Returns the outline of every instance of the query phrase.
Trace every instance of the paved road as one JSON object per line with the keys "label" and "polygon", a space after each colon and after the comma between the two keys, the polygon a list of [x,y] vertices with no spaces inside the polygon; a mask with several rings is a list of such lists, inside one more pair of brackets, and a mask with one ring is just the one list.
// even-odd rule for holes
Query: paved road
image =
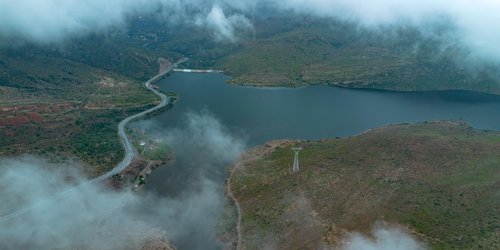
{"label": "paved road", "polygon": [[153,88],[151,84],[155,82],[171,71],[179,64],[186,61],[188,59],[183,58],[170,66],[168,69],[152,78],[145,83],[145,87],[160,97],[161,101],[158,105],[154,107],[137,114],[128,117],[120,122],[118,126],[118,130],[120,138],[125,150],[125,156],[123,160],[114,168],[110,171],[98,177],[93,180],[95,182],[99,182],[119,173],[125,169],[132,161],[136,154],[136,151],[128,137],[125,130],[125,126],[131,121],[135,119],[157,110],[166,106],[170,102],[169,98],[162,93]]}
{"label": "paved road", "polygon": [[50,197],[39,200],[27,206],[1,216],[0,217],[0,224],[16,217],[22,215],[30,210],[62,199],[73,193],[75,194],[79,187],[80,188],[100,182],[124,170],[132,161],[135,156],[136,152],[125,132],[125,126],[131,121],[161,108],[165,106],[169,103],[169,98],[160,92],[153,88],[152,84],[160,79],[179,64],[186,61],[188,59],[183,58],[170,66],[169,68],[144,83],[146,88],[147,88],[161,98],[161,102],[156,106],[137,114],[128,117],[120,122],[118,126],[118,132],[125,150],[125,157],[118,165],[108,172],[89,181],[81,184],[75,187],[56,194]]}

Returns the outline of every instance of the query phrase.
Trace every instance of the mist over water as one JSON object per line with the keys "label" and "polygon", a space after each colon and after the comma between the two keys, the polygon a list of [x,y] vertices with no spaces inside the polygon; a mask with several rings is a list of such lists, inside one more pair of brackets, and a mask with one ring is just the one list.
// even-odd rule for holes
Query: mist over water
{"label": "mist over water", "polygon": [[175,153],[175,162],[156,170],[162,172],[162,178],[154,178],[148,179],[147,186],[148,192],[168,201],[175,201],[175,205],[168,217],[158,218],[158,226],[168,231],[175,230],[170,234],[172,242],[180,249],[221,249],[223,244],[216,240],[216,227],[224,201],[223,184],[225,176],[223,169],[236,160],[246,147],[244,136],[223,126],[214,116],[207,111],[199,110],[191,112],[187,112],[176,118],[179,126],[172,128],[165,128],[150,122],[139,122],[133,125],[166,140],[172,146]]}
{"label": "mist over water", "polygon": [[[222,183],[224,176],[220,169],[234,161],[246,146],[241,138],[227,130],[216,118],[205,112],[185,113],[181,120],[183,127],[167,131],[157,130],[157,136],[173,146],[179,158],[174,167],[167,166],[163,169],[169,171],[174,170],[155,192],[137,193],[129,190],[119,191],[110,190],[100,183],[88,183],[84,175],[78,169],[83,168],[81,164],[71,162],[55,164],[33,156],[0,160],[0,193],[2,200],[0,208],[0,249],[71,249],[79,247],[85,249],[139,249],[152,237],[165,231],[169,241],[173,242],[180,249],[219,249],[223,246],[216,240],[215,229],[224,200]],[[141,125],[152,133],[153,128],[146,123]],[[12,212],[16,215],[4,217]]]}
{"label": "mist over water", "polygon": [[[61,164],[55,164],[43,159],[27,156],[16,158],[1,158],[0,163],[0,195],[2,199],[0,206],[0,249],[73,249],[77,248],[90,249],[126,249],[132,247],[138,248],[145,243],[148,233],[153,234],[154,228],[139,219],[137,214],[130,212],[126,207],[132,207],[142,204],[142,198],[131,192],[116,192],[96,183],[88,184],[85,175],[78,171],[78,163],[72,162]],[[13,212],[15,216],[4,216]]]}

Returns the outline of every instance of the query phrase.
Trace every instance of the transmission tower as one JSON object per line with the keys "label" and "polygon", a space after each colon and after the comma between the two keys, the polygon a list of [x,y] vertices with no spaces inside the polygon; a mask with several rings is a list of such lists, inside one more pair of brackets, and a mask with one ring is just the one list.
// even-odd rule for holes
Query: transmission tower
{"label": "transmission tower", "polygon": [[299,148],[292,148],[292,149],[295,153],[293,165],[292,170],[292,172],[298,172],[299,170],[299,153],[303,148],[301,147],[297,147]]}

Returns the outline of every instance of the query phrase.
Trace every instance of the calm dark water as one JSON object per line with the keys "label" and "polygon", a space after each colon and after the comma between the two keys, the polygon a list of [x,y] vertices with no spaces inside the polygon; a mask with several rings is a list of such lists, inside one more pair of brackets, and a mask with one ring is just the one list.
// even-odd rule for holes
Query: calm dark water
{"label": "calm dark water", "polygon": [[[227,84],[228,77],[221,74],[205,74],[175,73],[158,84],[164,92],[176,92],[180,99],[174,108],[152,119],[156,126],[168,131],[182,128],[185,114],[191,112],[206,112],[212,114],[225,126],[245,139],[247,148],[272,139],[315,139],[331,137],[356,135],[368,129],[395,123],[407,123],[436,120],[463,120],[477,128],[492,130],[500,130],[500,97],[491,95],[460,91],[404,93],[396,92],[346,89],[324,86],[315,86],[296,89],[273,88],[265,89],[232,86]],[[148,181],[147,190],[178,201],[186,206],[206,206],[203,202],[192,202],[193,193],[200,194],[204,187],[199,183],[207,178],[217,184],[215,199],[222,199],[223,185],[227,163],[209,159],[196,160],[203,150],[199,148],[187,148],[181,145],[173,145],[177,158],[175,163],[155,171]],[[196,222],[188,221],[193,225],[184,229],[185,232],[174,238],[174,243],[181,249],[215,249],[221,247],[214,238],[213,228],[221,207],[217,205],[211,209],[200,209],[195,217],[204,218],[216,217],[208,222],[200,222],[203,226],[199,226]],[[181,225],[184,221],[175,221]]]}
{"label": "calm dark water", "polygon": [[405,93],[395,92],[345,89],[326,86],[316,86],[294,89],[279,88],[265,89],[232,86],[227,84],[228,77],[221,74],[200,74],[176,73],[159,83],[162,90],[179,94],[180,100],[173,109],[154,119],[160,120],[165,127],[178,126],[179,117],[187,111],[207,110],[218,118],[225,126],[241,129],[248,135],[250,145],[259,144],[270,139],[282,138],[315,139],[329,137],[355,135],[371,128],[397,123],[452,119],[463,119],[475,127],[483,129],[500,130],[500,97],[491,95],[459,91]]}

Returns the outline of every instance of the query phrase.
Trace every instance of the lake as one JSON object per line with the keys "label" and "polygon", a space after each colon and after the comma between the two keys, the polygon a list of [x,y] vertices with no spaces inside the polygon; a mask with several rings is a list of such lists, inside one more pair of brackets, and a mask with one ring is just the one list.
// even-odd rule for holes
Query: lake
{"label": "lake", "polygon": [[[227,140],[231,143],[241,143],[247,148],[275,139],[314,139],[350,136],[358,134],[369,129],[396,123],[409,123],[438,120],[462,120],[477,128],[491,130],[500,130],[500,96],[461,91],[421,92],[398,92],[348,89],[326,86],[313,86],[293,89],[281,88],[258,88],[234,86],[225,83],[231,78],[222,74],[175,73],[158,83],[163,92],[176,92],[180,99],[172,109],[149,120],[157,133],[172,136],[172,131],[178,134],[184,133],[184,137],[178,135],[172,144],[176,157],[176,162],[154,171],[146,185],[147,192],[155,193],[172,200],[176,207],[173,217],[158,221],[172,236],[175,245],[180,249],[216,249],[222,247],[216,239],[214,229],[224,201],[223,190],[223,183],[227,175],[226,170],[230,162],[225,158],[217,155],[232,150],[230,145],[218,148],[216,152],[211,151],[212,145],[201,142],[208,134],[189,127],[189,122],[186,122],[186,113],[203,114],[210,117],[211,121],[200,123],[218,131],[212,133],[219,137],[214,141]],[[213,125],[213,120],[217,121],[218,125]],[[196,144],[199,137],[200,145]]]}

